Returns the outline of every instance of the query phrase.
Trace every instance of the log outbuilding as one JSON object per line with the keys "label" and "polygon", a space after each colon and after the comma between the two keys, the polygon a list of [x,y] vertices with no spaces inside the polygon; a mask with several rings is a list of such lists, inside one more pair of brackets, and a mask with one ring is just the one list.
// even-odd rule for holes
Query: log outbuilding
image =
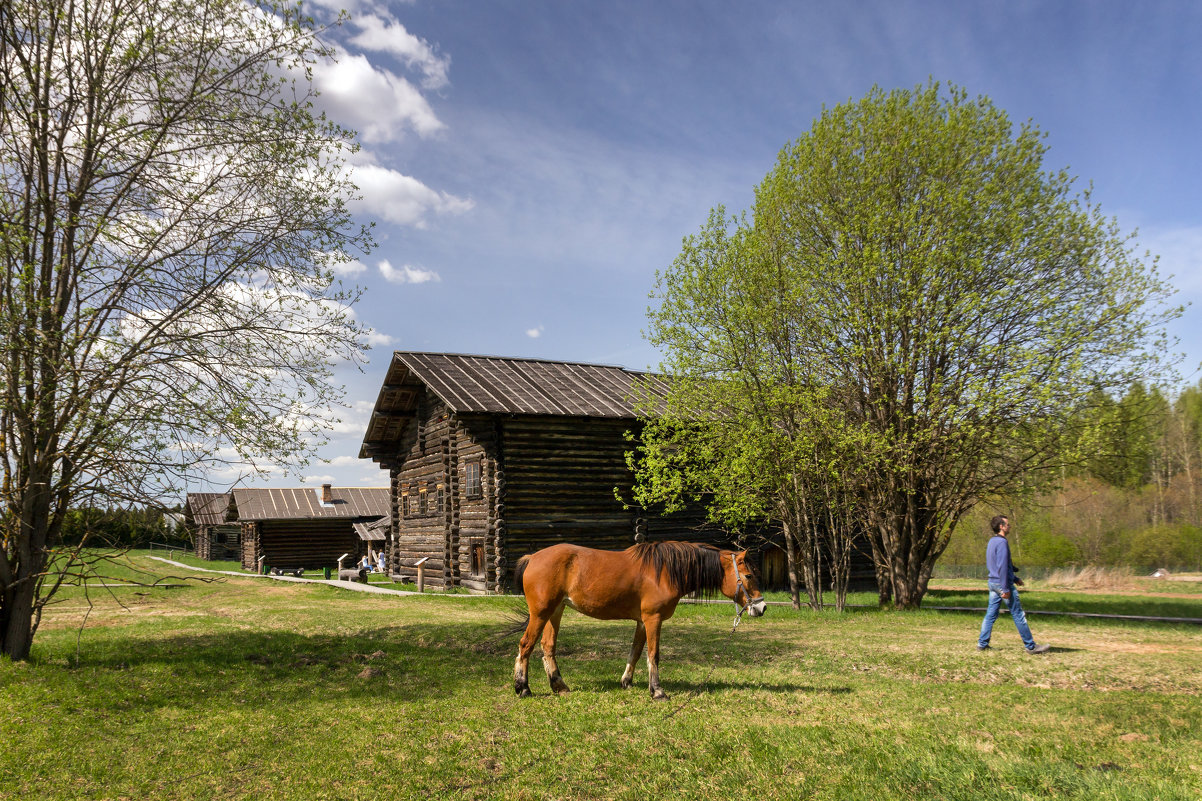
{"label": "log outbuilding", "polygon": [[240,558],[240,525],[235,522],[226,522],[226,515],[230,502],[230,495],[226,493],[188,493],[185,504],[184,525],[192,537],[196,556],[206,560],[235,560]]}
{"label": "log outbuilding", "polygon": [[728,532],[705,522],[701,510],[665,517],[625,508],[614,493],[630,489],[633,478],[626,464],[627,434],[639,425],[633,401],[638,391],[663,392],[662,378],[613,366],[437,353],[395,352],[367,428],[360,454],[389,470],[391,524],[387,549],[389,572],[412,579],[417,561],[423,559],[426,582],[435,586],[466,588],[481,593],[508,589],[514,564],[522,555],[562,541],[602,548],[624,548],[644,539],[679,539],[723,544],[731,540]]}
{"label": "log outbuilding", "polygon": [[336,567],[340,556],[348,553],[355,562],[368,552],[372,541],[362,539],[355,525],[373,522],[389,514],[390,495],[388,487],[333,487],[326,483],[319,488],[255,489],[233,489],[226,513],[226,520],[240,525],[240,557],[242,569],[258,571],[264,565],[288,570]]}

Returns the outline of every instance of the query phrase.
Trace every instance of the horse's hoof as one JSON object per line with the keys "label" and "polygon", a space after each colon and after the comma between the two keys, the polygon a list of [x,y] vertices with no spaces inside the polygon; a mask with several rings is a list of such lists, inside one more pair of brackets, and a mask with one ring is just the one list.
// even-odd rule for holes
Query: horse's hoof
{"label": "horse's hoof", "polygon": [[624,679],[620,681],[620,687],[623,689],[630,689],[633,685],[632,681]]}
{"label": "horse's hoof", "polygon": [[518,697],[523,698],[527,698],[532,696],[532,693],[528,687],[524,687],[517,690]]}
{"label": "horse's hoof", "polygon": [[669,701],[669,695],[661,690],[653,693],[652,698],[653,701]]}
{"label": "horse's hoof", "polygon": [[561,686],[551,688],[556,695],[570,693],[570,690],[566,684],[559,685]]}

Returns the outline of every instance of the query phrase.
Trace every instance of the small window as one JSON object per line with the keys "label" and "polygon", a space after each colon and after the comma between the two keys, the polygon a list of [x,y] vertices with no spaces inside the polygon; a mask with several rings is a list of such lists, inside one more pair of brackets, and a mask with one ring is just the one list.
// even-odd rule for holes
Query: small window
{"label": "small window", "polygon": [[401,490],[400,506],[402,519],[410,517],[409,489],[408,485],[404,485]]}
{"label": "small window", "polygon": [[481,465],[479,461],[470,461],[465,464],[465,497],[473,499],[482,497],[481,469]]}
{"label": "small window", "polygon": [[429,514],[428,497],[428,484],[424,483],[418,488],[418,515],[423,516]]}
{"label": "small window", "polygon": [[444,484],[438,484],[436,490],[436,514],[442,514],[445,508],[444,503],[445,503],[444,494]]}

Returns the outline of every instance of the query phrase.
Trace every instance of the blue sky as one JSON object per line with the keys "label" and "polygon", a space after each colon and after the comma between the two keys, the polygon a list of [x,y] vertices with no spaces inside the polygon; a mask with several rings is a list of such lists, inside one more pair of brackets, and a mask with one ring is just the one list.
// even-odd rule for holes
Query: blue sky
{"label": "blue sky", "polygon": [[340,61],[315,72],[327,113],[362,134],[354,172],[364,197],[353,206],[360,220],[376,222],[377,249],[357,259],[343,279],[366,289],[355,313],[376,332],[365,370],[339,367],[351,404],[322,454],[329,461],[243,483],[283,487],[326,480],[343,485],[384,484],[387,475],[356,453],[392,349],[480,353],[654,367],[660,357],[642,338],[649,290],[678,252],[682,237],[697,230],[714,205],[743,210],[782,146],[808,129],[823,107],[862,97],[872,86],[910,88],[934,78],[989,97],[1017,123],[1030,119],[1047,134],[1049,169],[1067,168],[1124,230],[1140,229],[1139,245],[1161,255],[1160,269],[1179,288],[1178,303],[1194,303],[1172,329],[1184,354],[1183,380],[1196,383],[1202,355],[1202,114],[1202,4],[1191,2],[686,2],[482,2],[420,0],[412,4],[319,0],[312,8],[319,18],[345,6],[352,16],[328,37],[340,50]]}

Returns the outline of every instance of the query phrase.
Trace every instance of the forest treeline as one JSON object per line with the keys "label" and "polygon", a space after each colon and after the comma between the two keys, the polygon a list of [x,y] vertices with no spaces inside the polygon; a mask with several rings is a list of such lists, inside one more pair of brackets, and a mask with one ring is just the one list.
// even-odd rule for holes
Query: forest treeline
{"label": "forest treeline", "polygon": [[1202,570],[1202,381],[1172,397],[1137,383],[1121,398],[1098,397],[1095,422],[1110,424],[1091,427],[1058,488],[1015,502],[982,504],[961,523],[940,561],[942,565],[973,565],[982,561],[990,516],[999,513],[1009,514],[1014,524],[1011,537],[1016,562],[1033,567],[1126,566],[1139,569]]}
{"label": "forest treeline", "polygon": [[60,544],[72,546],[85,544],[91,547],[143,547],[153,543],[185,543],[189,536],[180,525],[176,526],[171,516],[180,514],[178,509],[165,511],[156,507],[112,508],[84,507],[68,509],[64,519]]}

